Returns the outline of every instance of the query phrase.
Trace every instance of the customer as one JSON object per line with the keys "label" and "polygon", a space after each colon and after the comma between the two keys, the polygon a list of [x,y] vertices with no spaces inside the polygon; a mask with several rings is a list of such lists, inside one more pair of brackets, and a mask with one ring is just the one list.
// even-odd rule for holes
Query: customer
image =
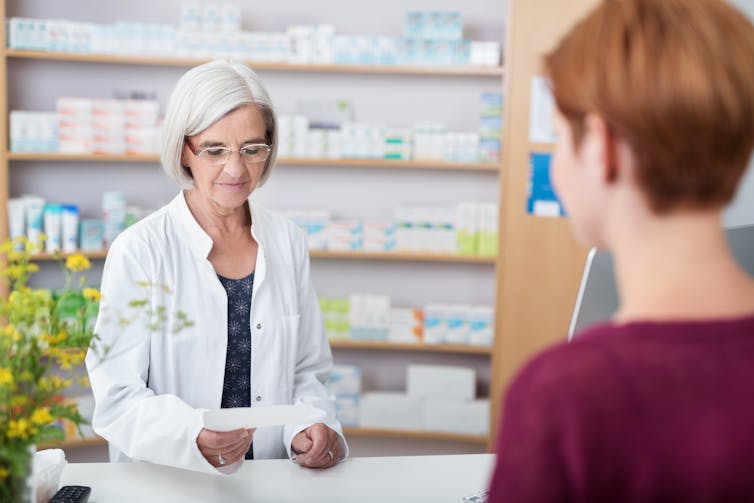
{"label": "customer", "polygon": [[605,0],[561,40],[545,61],[557,105],[556,124],[559,140],[553,159],[552,177],[577,236],[586,244],[606,248],[613,253],[621,306],[613,321],[585,331],[571,344],[559,344],[536,357],[518,374],[508,391],[497,447],[498,461],[491,483],[491,502],[754,502],[753,452],[754,444],[754,283],[731,257],[721,225],[721,210],[732,198],[754,146],[754,26],[724,0]]}
{"label": "customer", "polygon": [[[327,468],[347,456],[347,447],[334,413],[334,404],[323,384],[333,362],[323,328],[319,304],[310,279],[308,254],[303,234],[293,223],[248,199],[268,178],[274,164],[277,140],[276,119],[270,98],[256,74],[244,65],[218,61],[192,68],[178,82],[167,105],[162,144],[162,167],[184,189],[167,205],[123,232],[109,250],[102,279],[102,310],[95,329],[101,344],[112,347],[101,361],[90,351],[87,366],[96,402],[93,429],[110,443],[111,461],[134,459],[203,471],[234,471],[243,459],[295,457],[302,466]],[[210,431],[202,427],[203,409],[291,404],[308,402],[328,413],[322,423],[268,427],[227,432]],[[149,290],[147,309],[153,312],[165,307],[165,321],[149,330],[137,322],[122,327],[112,321],[129,311],[128,303],[143,294],[136,282],[167,286],[169,293],[157,287]],[[172,332],[184,311],[193,325],[177,333]]]}

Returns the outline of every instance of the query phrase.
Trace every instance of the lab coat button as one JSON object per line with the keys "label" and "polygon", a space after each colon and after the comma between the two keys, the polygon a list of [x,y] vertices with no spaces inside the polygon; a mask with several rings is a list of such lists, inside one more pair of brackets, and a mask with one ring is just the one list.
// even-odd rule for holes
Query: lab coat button
{"label": "lab coat button", "polygon": [[261,323],[258,323],[256,326],[256,327],[258,330],[261,329],[262,325],[261,327]]}
{"label": "lab coat button", "polygon": [[261,396],[256,396],[256,401],[259,402],[263,399],[262,398]]}

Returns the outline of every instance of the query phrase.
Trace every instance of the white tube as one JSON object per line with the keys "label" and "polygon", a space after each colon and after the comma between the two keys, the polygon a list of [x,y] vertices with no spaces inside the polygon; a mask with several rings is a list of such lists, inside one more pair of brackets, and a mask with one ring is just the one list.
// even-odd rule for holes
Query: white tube
{"label": "white tube", "polygon": [[78,250],[79,234],[79,208],[75,205],[64,205],[62,209],[62,248],[64,253],[71,253]]}
{"label": "white tube", "polygon": [[44,226],[46,237],[46,251],[52,253],[61,250],[62,246],[62,206],[58,204],[46,204],[44,211]]}
{"label": "white tube", "polygon": [[35,196],[25,196],[26,204],[26,227],[27,237],[31,242],[35,246],[39,244],[40,236],[42,234],[43,224],[43,216],[45,200],[43,198]]}
{"label": "white tube", "polygon": [[26,200],[25,198],[12,198],[8,200],[9,230],[9,236],[11,240],[25,235],[25,222]]}

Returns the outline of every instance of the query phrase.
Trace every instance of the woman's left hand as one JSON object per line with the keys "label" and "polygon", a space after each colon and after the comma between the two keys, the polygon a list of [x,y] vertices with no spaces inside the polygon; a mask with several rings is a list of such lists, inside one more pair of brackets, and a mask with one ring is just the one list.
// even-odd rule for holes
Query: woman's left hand
{"label": "woman's left hand", "polygon": [[293,439],[291,445],[292,451],[297,454],[296,461],[300,465],[312,468],[328,468],[337,464],[340,459],[341,455],[339,436],[335,431],[323,424],[317,423],[298,433]]}

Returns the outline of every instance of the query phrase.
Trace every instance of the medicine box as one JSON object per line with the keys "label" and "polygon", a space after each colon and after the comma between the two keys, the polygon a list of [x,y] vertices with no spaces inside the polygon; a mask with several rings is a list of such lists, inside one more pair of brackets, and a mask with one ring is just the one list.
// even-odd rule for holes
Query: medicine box
{"label": "medicine box", "polygon": [[336,410],[336,416],[343,427],[358,426],[359,422],[359,407],[360,399],[358,394],[346,394],[337,396],[335,400]]}
{"label": "medicine box", "polygon": [[477,435],[487,435],[489,431],[489,421],[490,405],[489,400],[474,400],[470,402],[462,402],[447,400],[427,400],[423,402],[422,419],[424,429],[428,430]]}
{"label": "medicine box", "polygon": [[361,368],[355,365],[334,365],[330,373],[326,386],[331,393],[337,396],[349,394],[359,394],[361,391]]}
{"label": "medicine box", "polygon": [[360,407],[360,425],[364,427],[406,429],[420,429],[422,425],[422,404],[420,398],[402,393],[384,392],[371,392],[362,395]]}
{"label": "medicine box", "polygon": [[410,396],[425,399],[435,399],[457,401],[472,401],[475,396],[475,385],[476,377],[475,370],[463,367],[455,366],[415,365],[408,365],[407,376],[407,391]]}

